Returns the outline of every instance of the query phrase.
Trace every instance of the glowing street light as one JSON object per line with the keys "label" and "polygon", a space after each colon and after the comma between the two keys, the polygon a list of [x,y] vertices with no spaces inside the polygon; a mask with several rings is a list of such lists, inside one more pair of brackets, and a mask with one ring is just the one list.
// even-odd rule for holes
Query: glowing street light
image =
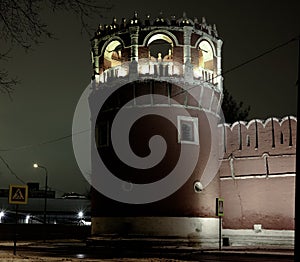
{"label": "glowing street light", "polygon": [[29,219],[32,217],[30,215],[26,215],[25,223],[28,224],[29,223]]}
{"label": "glowing street light", "polygon": [[2,219],[5,215],[5,212],[4,211],[0,211],[0,223],[2,223]]}
{"label": "glowing street light", "polygon": [[82,211],[79,211],[78,214],[78,218],[81,219],[83,218],[84,214]]}
{"label": "glowing street light", "polygon": [[34,163],[33,166],[35,168],[39,168],[44,169],[45,173],[45,188],[44,199],[45,197],[44,204],[44,224],[46,224],[46,220],[47,204],[47,189],[48,185],[47,187],[48,177],[48,172],[47,168],[43,166],[36,163]]}

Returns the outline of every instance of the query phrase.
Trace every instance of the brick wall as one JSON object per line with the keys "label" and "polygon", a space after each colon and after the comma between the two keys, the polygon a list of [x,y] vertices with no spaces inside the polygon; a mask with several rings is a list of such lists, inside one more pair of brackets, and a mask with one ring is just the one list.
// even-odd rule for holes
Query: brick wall
{"label": "brick wall", "polygon": [[225,200],[225,204],[224,208],[225,212],[223,223],[224,228],[232,228],[236,229],[247,228],[253,228],[253,224],[262,224],[263,228],[270,229],[294,229],[294,215],[296,147],[296,117],[286,117],[280,120],[276,118],[270,118],[265,121],[257,120],[253,120],[248,123],[242,122],[237,122],[231,125],[224,125],[220,126],[220,135],[222,139],[221,151],[225,152],[219,172],[220,176],[221,194]]}

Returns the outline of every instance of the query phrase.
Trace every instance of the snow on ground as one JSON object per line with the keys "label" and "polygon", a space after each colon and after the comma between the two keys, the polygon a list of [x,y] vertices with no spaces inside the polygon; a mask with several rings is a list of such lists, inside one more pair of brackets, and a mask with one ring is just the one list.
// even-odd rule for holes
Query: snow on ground
{"label": "snow on ground", "polygon": [[88,258],[84,259],[76,258],[52,257],[48,257],[32,255],[22,255],[22,252],[20,251],[15,255],[10,251],[6,251],[0,250],[0,261],[3,262],[37,262],[86,262],[120,262],[182,262],[183,260],[168,259],[160,258],[127,258],[105,259],[92,259]]}

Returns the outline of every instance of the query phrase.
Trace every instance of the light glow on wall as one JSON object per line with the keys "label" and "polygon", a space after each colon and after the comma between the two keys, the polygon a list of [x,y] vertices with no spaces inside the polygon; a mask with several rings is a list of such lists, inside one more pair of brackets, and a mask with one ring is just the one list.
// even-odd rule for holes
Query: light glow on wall
{"label": "light glow on wall", "polygon": [[121,61],[120,60],[122,56],[121,51],[122,50],[117,50],[122,46],[120,42],[116,40],[114,40],[110,42],[105,49],[104,54],[104,63],[107,63],[106,66],[111,67],[121,65]]}
{"label": "light glow on wall", "polygon": [[159,33],[157,34],[156,34],[150,37],[150,39],[149,39],[147,44],[148,46],[153,42],[157,40],[163,40],[169,43],[173,48],[173,40],[172,42],[171,38],[164,34]]}
{"label": "light glow on wall", "polygon": [[201,41],[199,45],[199,51],[202,53],[203,59],[204,64],[209,61],[213,59],[213,51],[211,45],[206,41]]}

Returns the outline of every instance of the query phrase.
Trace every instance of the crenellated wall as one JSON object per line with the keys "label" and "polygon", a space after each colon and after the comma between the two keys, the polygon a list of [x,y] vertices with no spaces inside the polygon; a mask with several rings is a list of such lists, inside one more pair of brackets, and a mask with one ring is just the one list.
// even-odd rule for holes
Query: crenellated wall
{"label": "crenellated wall", "polygon": [[296,117],[289,116],[282,119],[274,118],[270,118],[265,121],[254,119],[247,123],[242,121],[236,122],[231,125],[226,124],[220,127],[220,130],[223,142],[223,149],[225,153],[225,158],[231,156],[235,157],[254,156],[259,156],[264,153],[268,153],[271,155],[295,154],[296,142]]}
{"label": "crenellated wall", "polygon": [[223,222],[223,227],[236,229],[253,228],[253,224],[260,224],[266,229],[294,229],[294,198],[296,154],[296,117],[289,116],[282,119],[274,118],[270,118],[264,121],[258,120],[252,120],[248,123],[242,122],[237,122],[231,125],[226,124],[219,126],[220,135],[222,143],[220,149],[224,154],[219,172],[220,177],[221,193],[225,200],[225,214]]}

